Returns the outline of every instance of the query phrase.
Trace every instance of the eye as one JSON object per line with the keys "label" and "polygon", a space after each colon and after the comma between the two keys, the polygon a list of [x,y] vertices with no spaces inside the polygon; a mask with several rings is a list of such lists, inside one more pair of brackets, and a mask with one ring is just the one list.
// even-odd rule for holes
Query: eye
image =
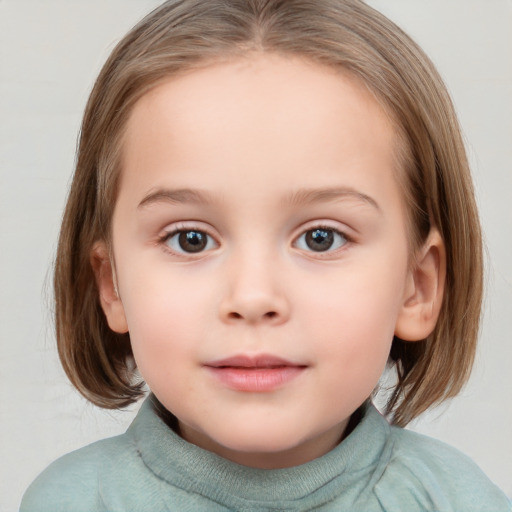
{"label": "eye", "polygon": [[171,233],[165,237],[164,242],[169,248],[178,253],[197,253],[212,249],[217,247],[217,244],[212,237],[203,231],[192,229],[187,230],[178,230]]}
{"label": "eye", "polygon": [[339,248],[346,244],[348,240],[345,235],[334,229],[323,227],[318,227],[307,231],[300,235],[295,243],[297,248],[308,251],[321,252],[331,251]]}

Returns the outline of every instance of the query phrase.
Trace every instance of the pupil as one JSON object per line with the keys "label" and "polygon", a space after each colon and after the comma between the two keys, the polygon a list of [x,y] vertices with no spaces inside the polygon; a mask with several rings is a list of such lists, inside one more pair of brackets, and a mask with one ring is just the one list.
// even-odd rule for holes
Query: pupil
{"label": "pupil", "polygon": [[332,246],[334,237],[332,230],[319,229],[315,229],[307,232],[306,237],[306,243],[309,248],[315,251],[319,252],[328,250]]}
{"label": "pupil", "polygon": [[179,238],[179,242],[180,246],[184,251],[189,252],[198,252],[202,250],[206,247],[207,242],[207,238],[205,234],[201,232],[195,231],[185,231],[180,233]]}

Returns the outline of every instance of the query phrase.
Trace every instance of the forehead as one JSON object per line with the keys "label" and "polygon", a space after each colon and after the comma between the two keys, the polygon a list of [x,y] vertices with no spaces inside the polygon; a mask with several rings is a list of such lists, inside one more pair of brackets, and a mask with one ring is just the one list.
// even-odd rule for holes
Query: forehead
{"label": "forehead", "polygon": [[255,54],[250,56],[212,64],[166,81],[147,93],[136,103],[127,124],[123,147],[121,183],[128,181],[135,190],[167,185],[161,181],[173,180],[173,187],[202,186],[213,190],[228,183],[234,185],[250,176],[256,191],[258,184],[265,188],[272,182],[274,188],[299,181],[302,188],[339,185],[339,169],[350,175],[351,187],[368,178],[362,168],[375,168],[375,175],[381,167],[394,168],[396,139],[392,123],[386,113],[366,87],[349,74],[302,59],[265,54]]}

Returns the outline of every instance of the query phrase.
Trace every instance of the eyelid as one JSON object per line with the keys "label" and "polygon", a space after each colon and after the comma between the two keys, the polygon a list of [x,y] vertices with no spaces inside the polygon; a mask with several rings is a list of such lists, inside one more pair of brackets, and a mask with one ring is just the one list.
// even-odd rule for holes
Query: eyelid
{"label": "eyelid", "polygon": [[[219,234],[209,225],[201,221],[196,221],[192,220],[175,222],[168,225],[159,233],[157,240],[157,244],[162,245],[165,251],[183,257],[198,258],[204,256],[211,251],[220,247]],[[313,254],[317,257],[327,257],[344,249],[346,246],[354,241],[353,235],[349,234],[351,230],[337,221],[327,220],[314,220],[301,225],[296,231],[292,239],[292,245],[299,250]],[[334,231],[347,241],[340,247],[332,250],[320,251],[306,250],[295,247],[297,240],[306,233],[316,229],[322,229]],[[179,233],[186,231],[199,231],[204,233],[213,240],[215,247],[200,251],[196,253],[174,250],[166,244],[169,239]]]}
{"label": "eyelid", "polygon": [[[209,226],[200,221],[179,221],[165,227],[158,236],[157,243],[162,246],[165,251],[181,257],[188,257],[195,258],[204,257],[206,253],[218,248],[220,245],[218,233],[212,234],[213,229]],[[186,232],[188,231],[197,231],[206,234],[214,242],[215,247],[197,252],[197,253],[173,250],[166,242],[179,233]]]}
{"label": "eyelid", "polygon": [[300,228],[296,229],[294,233],[293,240],[295,240],[301,235],[308,231],[319,229],[332,230],[342,235],[350,241],[353,241],[354,235],[350,234],[354,232],[354,230],[337,221],[322,219],[318,220],[308,221],[300,226]]}
{"label": "eyelid", "polygon": [[[299,231],[298,229],[292,240],[292,245],[299,250],[314,256],[317,257],[322,257],[326,258],[344,250],[346,246],[354,241],[354,239],[352,235],[348,233],[350,229],[340,226],[339,222],[324,220],[319,220],[315,221],[311,221],[301,226]],[[333,231],[344,238],[346,241],[342,246],[332,250],[318,251],[302,249],[296,246],[298,240],[308,232],[316,229]]]}

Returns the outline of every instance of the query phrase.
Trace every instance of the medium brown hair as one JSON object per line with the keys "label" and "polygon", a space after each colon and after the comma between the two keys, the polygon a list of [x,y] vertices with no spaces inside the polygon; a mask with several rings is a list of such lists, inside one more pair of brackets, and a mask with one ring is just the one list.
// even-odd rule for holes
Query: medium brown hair
{"label": "medium brown hair", "polygon": [[90,260],[91,249],[97,240],[109,241],[112,214],[116,199],[123,131],[132,108],[140,97],[165,79],[214,61],[256,51],[301,57],[352,74],[370,90],[393,119],[402,143],[400,179],[408,213],[412,251],[418,249],[434,225],[439,231],[446,245],[447,273],[442,309],[434,332],[427,339],[412,343],[394,338],[389,361],[396,368],[397,382],[388,401],[388,411],[396,424],[404,425],[431,406],[457,394],[469,376],[475,353],[482,296],[482,242],[471,177],[456,115],[445,86],[427,56],[402,30],[378,12],[358,0],[170,0],[148,15],[117,45],[101,71],[90,96],[83,119],[76,168],[62,224],[55,268],[56,331],[60,358],[70,380],[85,397],[101,407],[112,408],[125,406],[142,396],[142,383],[136,379],[128,333],[123,335],[110,331],[101,307]]}

